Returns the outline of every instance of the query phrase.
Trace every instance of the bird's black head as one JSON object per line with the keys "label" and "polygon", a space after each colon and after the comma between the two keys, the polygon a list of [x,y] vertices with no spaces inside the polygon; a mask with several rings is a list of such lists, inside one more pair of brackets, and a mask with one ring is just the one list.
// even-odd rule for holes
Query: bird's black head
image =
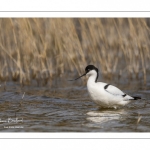
{"label": "bird's black head", "polygon": [[[84,76],[89,72],[93,70],[95,70],[97,72],[97,76],[95,82],[97,82],[98,76],[98,69],[93,65],[88,65],[85,69],[85,73],[79,77],[73,80],[76,80]],[[72,80],[71,79],[71,81],[72,81]]]}
{"label": "bird's black head", "polygon": [[97,76],[95,82],[97,82],[98,78],[98,74],[99,76],[98,72],[98,68],[97,68],[93,65],[88,65],[85,69],[86,74],[92,70],[95,70],[97,72]]}
{"label": "bird's black head", "polygon": [[89,65],[85,68],[85,72],[88,73],[89,71],[94,70],[98,73],[98,69],[93,65]]}

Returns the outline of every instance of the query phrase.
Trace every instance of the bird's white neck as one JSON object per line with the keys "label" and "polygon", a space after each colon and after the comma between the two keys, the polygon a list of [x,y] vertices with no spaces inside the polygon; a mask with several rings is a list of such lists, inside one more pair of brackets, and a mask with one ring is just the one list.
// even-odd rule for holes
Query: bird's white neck
{"label": "bird's white neck", "polygon": [[97,79],[98,74],[97,73],[95,70],[93,70],[91,71],[85,75],[89,77],[88,82],[93,83],[95,83]]}
{"label": "bird's white neck", "polygon": [[87,85],[91,84],[95,84],[96,82],[95,83],[97,76],[97,74],[92,74],[91,76],[90,74],[88,81],[87,80]]}

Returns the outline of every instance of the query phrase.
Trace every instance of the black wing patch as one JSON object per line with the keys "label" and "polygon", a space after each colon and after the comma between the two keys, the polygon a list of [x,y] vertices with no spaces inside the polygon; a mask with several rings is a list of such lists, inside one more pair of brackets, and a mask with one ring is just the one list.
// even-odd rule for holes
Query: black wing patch
{"label": "black wing patch", "polygon": [[125,95],[121,95],[124,97],[128,94],[123,94]]}
{"label": "black wing patch", "polygon": [[[120,95],[121,96],[120,94],[115,94],[108,91],[107,88],[110,87],[108,86],[112,84],[108,84],[104,86],[105,91],[106,91],[111,94],[114,95]],[[124,97],[128,94],[123,93],[125,94],[122,95],[122,97]]]}
{"label": "black wing patch", "polygon": [[104,86],[104,89],[107,89],[110,84],[108,84]]}

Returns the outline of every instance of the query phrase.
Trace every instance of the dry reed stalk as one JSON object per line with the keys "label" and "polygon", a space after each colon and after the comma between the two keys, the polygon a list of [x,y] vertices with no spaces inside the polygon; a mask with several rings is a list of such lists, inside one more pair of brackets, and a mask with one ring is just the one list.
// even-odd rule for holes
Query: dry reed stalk
{"label": "dry reed stalk", "polygon": [[21,61],[20,54],[18,46],[18,44],[15,32],[14,24],[11,18],[10,21],[12,27],[14,40],[15,46],[15,48],[17,52],[17,63],[19,67],[19,74],[20,80],[20,84],[22,84],[23,72],[21,66]]}
{"label": "dry reed stalk", "polygon": [[116,19],[110,18],[103,19],[97,18],[82,18],[78,19],[68,18],[52,18],[48,19],[44,18],[7,18],[5,19],[0,19],[0,67],[2,71],[1,76],[8,76],[3,71],[8,72],[10,78],[9,69],[13,80],[18,80],[22,84],[29,84],[32,80],[36,80],[38,84],[43,83],[43,85],[47,84],[54,76],[58,77],[62,77],[64,73],[71,72],[82,74],[86,65],[93,64],[99,67],[104,77],[111,79],[114,74],[119,75],[129,74],[129,78],[139,77],[139,73],[143,75],[144,83],[147,83],[147,76],[150,70],[149,68],[150,54],[149,45],[150,29],[146,19],[142,18],[138,19],[114,18]]}

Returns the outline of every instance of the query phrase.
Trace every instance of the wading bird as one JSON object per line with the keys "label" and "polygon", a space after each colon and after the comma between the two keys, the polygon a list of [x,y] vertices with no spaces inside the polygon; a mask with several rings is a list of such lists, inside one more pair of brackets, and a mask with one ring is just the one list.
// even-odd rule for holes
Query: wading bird
{"label": "wading bird", "polygon": [[121,106],[123,106],[127,104],[133,100],[137,100],[142,98],[140,97],[138,97],[130,96],[125,93],[116,87],[110,84],[105,83],[101,82],[97,82],[99,73],[98,74],[98,69],[93,65],[88,65],[85,69],[85,73],[79,77],[73,80],[69,80],[72,81],[76,80],[86,75],[87,76],[89,77],[87,82],[87,86],[88,92],[91,98],[95,103],[104,108],[115,108],[115,109]]}

